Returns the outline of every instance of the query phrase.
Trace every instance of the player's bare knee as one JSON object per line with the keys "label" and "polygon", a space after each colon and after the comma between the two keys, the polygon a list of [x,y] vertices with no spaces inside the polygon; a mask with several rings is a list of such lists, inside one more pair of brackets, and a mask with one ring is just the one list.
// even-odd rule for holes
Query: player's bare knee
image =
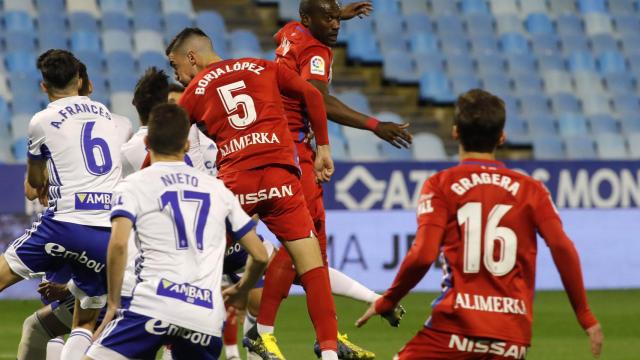
{"label": "player's bare knee", "polygon": [[3,255],[0,255],[0,292],[12,285],[23,279],[15,273],[11,269],[8,263]]}

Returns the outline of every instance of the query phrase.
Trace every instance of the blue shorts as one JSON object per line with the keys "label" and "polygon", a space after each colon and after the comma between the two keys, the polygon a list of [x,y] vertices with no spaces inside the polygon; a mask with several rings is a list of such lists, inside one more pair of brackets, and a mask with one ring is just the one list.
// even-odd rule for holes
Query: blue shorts
{"label": "blue shorts", "polygon": [[110,228],[82,225],[54,220],[50,215],[43,215],[23,236],[15,240],[9,247],[4,255],[12,271],[23,278],[30,278],[35,273],[46,273],[58,275],[65,271],[65,267],[69,267],[73,283],[70,287],[71,292],[79,299],[83,308],[100,308],[105,305],[107,292],[105,267],[107,250],[110,234]]}
{"label": "blue shorts", "polygon": [[96,360],[154,359],[158,350],[164,345],[171,345],[173,359],[218,359],[222,346],[222,338],[204,334],[179,327],[160,320],[155,319],[126,310],[120,310],[117,318],[108,324],[97,342],[92,345],[86,355]]}

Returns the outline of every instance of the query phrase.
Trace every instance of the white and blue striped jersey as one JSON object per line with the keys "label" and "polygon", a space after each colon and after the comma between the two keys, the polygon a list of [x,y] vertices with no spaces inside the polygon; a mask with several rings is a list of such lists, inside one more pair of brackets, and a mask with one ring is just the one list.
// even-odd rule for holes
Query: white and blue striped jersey
{"label": "white and blue striped jersey", "polygon": [[56,220],[84,225],[110,227],[109,216],[112,192],[121,177],[121,166],[119,150],[126,137],[122,135],[122,122],[114,120],[106,106],[83,96],[71,96],[51,102],[46,108],[34,115],[30,122],[28,131],[29,143],[28,156],[32,159],[46,160],[49,174],[49,210]]}
{"label": "white and blue striped jersey", "polygon": [[226,314],[221,293],[221,282],[224,256],[227,246],[226,235],[228,230],[234,239],[239,239],[254,227],[254,223],[244,211],[236,198],[221,181],[181,162],[158,162],[129,176],[121,182],[114,191],[112,217],[126,217],[135,224],[135,243],[138,250],[135,273],[137,281],[129,309],[133,312],[168,322],[175,325],[214,336],[221,336],[222,327]]}

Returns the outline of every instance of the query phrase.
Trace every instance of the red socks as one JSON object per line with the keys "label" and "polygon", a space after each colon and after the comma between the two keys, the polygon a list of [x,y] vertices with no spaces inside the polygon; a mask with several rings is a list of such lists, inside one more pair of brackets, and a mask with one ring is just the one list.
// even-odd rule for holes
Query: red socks
{"label": "red socks", "polygon": [[227,308],[227,317],[223,331],[223,341],[224,345],[237,345],[237,338],[238,328],[236,316],[236,311],[233,307],[232,309]]}
{"label": "red socks", "polygon": [[291,259],[283,245],[278,251],[276,255],[271,262],[265,274],[265,281],[258,315],[256,323],[267,326],[274,326],[276,317],[280,304],[287,296],[296,276],[296,272]]}
{"label": "red socks", "polygon": [[328,271],[327,267],[317,267],[303,274],[300,278],[306,293],[307,306],[316,334],[321,350],[330,350],[337,351],[337,323],[335,306],[331,292]]}

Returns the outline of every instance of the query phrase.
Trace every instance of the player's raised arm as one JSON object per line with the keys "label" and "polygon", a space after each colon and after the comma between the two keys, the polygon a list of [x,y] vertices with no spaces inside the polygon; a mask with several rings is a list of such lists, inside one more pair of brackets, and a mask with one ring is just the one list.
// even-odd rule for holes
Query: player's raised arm
{"label": "player's raised arm", "polygon": [[314,130],[317,148],[315,164],[317,179],[322,182],[328,181],[333,174],[334,168],[329,146],[329,139],[327,125],[326,112],[323,99],[321,93],[307,82],[303,80],[294,72],[281,65],[277,65],[278,77],[278,85],[281,92],[286,96],[302,100],[306,106],[312,130]]}
{"label": "player's raised arm", "polygon": [[560,274],[565,289],[568,295],[572,307],[581,326],[587,333],[590,339],[592,353],[596,358],[600,355],[604,337],[600,325],[588,305],[578,253],[573,243],[566,234],[549,196],[544,196],[536,210],[537,216],[536,221],[538,230],[550,249],[554,262]]}
{"label": "player's raised arm", "polygon": [[341,20],[349,20],[357,16],[362,18],[364,16],[369,16],[373,10],[373,4],[369,1],[358,1],[342,6],[340,10],[341,10],[340,15]]}

